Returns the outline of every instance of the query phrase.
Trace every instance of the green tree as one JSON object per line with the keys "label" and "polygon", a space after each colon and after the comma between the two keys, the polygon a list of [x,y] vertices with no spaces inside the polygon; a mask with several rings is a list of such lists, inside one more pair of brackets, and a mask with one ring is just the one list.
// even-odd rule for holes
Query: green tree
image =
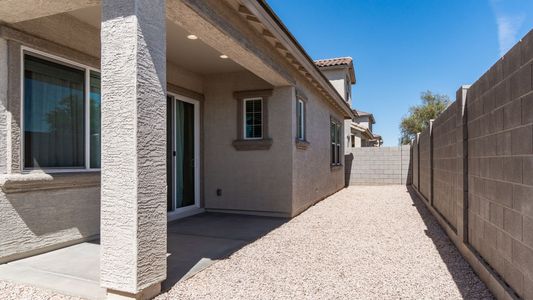
{"label": "green tree", "polygon": [[422,131],[427,128],[431,119],[435,119],[448,107],[451,102],[448,96],[434,93],[430,91],[421,92],[422,105],[410,106],[408,115],[403,118],[400,125],[401,134],[400,143],[403,144],[408,144],[415,138],[417,133]]}

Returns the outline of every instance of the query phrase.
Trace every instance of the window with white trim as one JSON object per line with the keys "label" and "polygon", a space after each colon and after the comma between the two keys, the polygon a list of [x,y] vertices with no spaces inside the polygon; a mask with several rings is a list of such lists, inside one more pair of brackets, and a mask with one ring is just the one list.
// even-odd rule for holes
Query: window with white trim
{"label": "window with white trim", "polygon": [[336,166],[341,165],[341,136],[342,124],[339,122],[333,119],[332,118],[330,124],[331,146],[331,164],[332,166]]}
{"label": "window with white trim", "polygon": [[100,168],[100,96],[100,74],[95,70],[73,63],[69,63],[24,51],[23,56],[23,136],[24,169],[95,169]]}
{"label": "window with white trim", "polygon": [[297,108],[297,138],[300,140],[304,141],[305,139],[305,111],[305,102],[299,98]]}
{"label": "window with white trim", "polygon": [[244,108],[243,110],[244,116],[244,139],[263,139],[263,98],[248,98],[243,100],[243,104]]}

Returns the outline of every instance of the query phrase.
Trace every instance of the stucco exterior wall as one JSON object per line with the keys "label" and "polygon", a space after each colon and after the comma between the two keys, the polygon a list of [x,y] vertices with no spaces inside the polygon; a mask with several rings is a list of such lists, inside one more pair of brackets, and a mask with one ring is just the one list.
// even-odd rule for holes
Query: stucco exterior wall
{"label": "stucco exterior wall", "polygon": [[0,263],[36,253],[56,248],[84,240],[95,238],[100,233],[100,187],[95,187],[85,188],[43,190],[19,193],[5,193],[0,190],[0,250]]}
{"label": "stucco exterior wall", "polygon": [[[352,99],[346,99],[347,95],[346,86],[346,81],[348,74],[347,69],[342,69],[338,68],[340,69],[321,69],[322,73],[326,76],[333,86],[335,88],[345,101],[348,101]],[[351,100],[349,103],[351,104]]]}
{"label": "stucco exterior wall", "polygon": [[14,28],[32,35],[78,51],[94,57],[100,57],[100,30],[85,23],[67,14],[58,14],[54,15],[17,23],[10,25]]}
{"label": "stucco exterior wall", "polygon": [[369,117],[365,117],[367,116],[363,117],[357,117],[356,116],[355,121],[358,125],[362,127],[367,128],[371,131],[372,131],[372,124],[370,122]]}
{"label": "stucco exterior wall", "polygon": [[[249,72],[234,73],[206,76],[204,88],[204,153],[205,157],[204,168],[204,196],[206,209],[239,212],[253,212],[284,216],[289,216],[291,212],[291,182],[292,176],[291,163],[292,142],[291,125],[293,106],[293,87],[274,88],[272,96],[267,100],[269,134],[273,141],[271,148],[267,150],[243,151],[238,151],[233,147],[232,142],[237,139],[237,101],[232,94],[237,91],[267,89],[272,88],[269,84]],[[221,196],[217,196],[216,189],[221,189]]]}
{"label": "stucco exterior wall", "polygon": [[[0,220],[10,220],[7,222],[0,222],[0,262],[49,250],[82,240],[95,238],[100,232],[100,187],[98,183],[94,188],[55,188],[51,190],[6,194],[0,188]],[[39,33],[40,37],[36,37],[25,32],[8,28],[1,31],[0,46],[0,150],[0,177],[21,172],[22,161],[20,155],[20,111],[21,107],[20,88],[20,51],[23,46],[93,67],[99,68],[99,49],[96,58],[69,47],[69,37],[75,33],[67,28],[73,24],[69,23],[74,18],[66,18],[64,24],[51,31],[39,29],[39,25],[47,27],[54,22],[43,20],[26,22],[18,28],[34,33]],[[202,77],[172,64],[167,64],[167,71],[169,83],[200,93],[204,90]],[[85,45],[95,45],[94,35],[89,34],[84,37]],[[85,49],[80,46],[74,47],[89,53],[92,46]],[[71,173],[74,183],[79,176],[78,173]],[[46,232],[35,232],[36,228],[46,228]],[[92,32],[88,29],[79,29],[83,32]],[[11,125],[7,122],[10,115]],[[99,48],[99,33],[97,43]]]}
{"label": "stucco exterior wall", "polygon": [[[208,209],[229,212],[254,213],[282,216],[292,216],[345,186],[343,168],[330,169],[330,116],[342,121],[343,117],[316,93],[316,89],[306,84],[298,86],[309,99],[307,110],[307,138],[310,143],[308,150],[296,149],[295,86],[273,87],[273,94],[268,101],[269,134],[273,141],[272,147],[265,151],[237,151],[231,143],[237,138],[237,103],[232,92],[243,90],[270,89],[271,85],[248,71],[226,74],[201,76],[168,62],[167,67],[167,83],[204,95],[201,105],[201,134],[202,160],[201,183],[202,203]],[[20,117],[21,102],[20,87],[21,46],[25,46],[96,68],[100,67],[100,36],[99,31],[69,16],[54,16],[21,23],[13,27],[2,27],[0,31],[0,78],[0,89],[0,147],[6,147],[6,151],[0,151],[0,174],[9,175],[22,172]],[[13,239],[0,244],[0,261],[12,259],[15,252],[18,256],[32,254],[93,237],[99,233],[100,223],[100,184],[91,187],[77,188],[55,188],[44,191],[34,191],[6,194],[0,191],[0,220],[15,220],[10,224],[0,224],[0,238],[12,231],[18,232]],[[282,61],[277,67],[303,83],[306,79]],[[63,215],[71,216],[55,227],[47,225],[51,218],[60,220]],[[31,228],[48,228],[46,234],[37,234]],[[78,174],[72,173],[73,182],[77,182]],[[222,196],[215,195],[217,188],[222,190]],[[31,217],[31,225],[23,220]],[[26,205],[30,205],[35,212],[30,212]],[[73,205],[63,205],[71,199]],[[6,64],[8,68],[1,68],[1,64]],[[273,50],[265,47],[266,52]],[[15,239],[19,244],[14,247]]]}
{"label": "stucco exterior wall", "polygon": [[[292,177],[293,185],[293,192],[292,215],[296,215],[320,200],[336,192],[344,187],[344,167],[336,167],[332,168],[330,164],[330,151],[331,147],[330,136],[330,125],[331,117],[343,123],[343,117],[333,110],[320,99],[321,98],[305,85],[300,85],[297,88],[307,97],[306,108],[306,138],[309,145],[307,149],[299,149],[295,146],[296,128],[296,98],[293,98],[290,112],[292,121],[292,135],[290,139],[293,153],[293,161],[292,165],[293,171]],[[341,150],[341,162],[344,166],[344,156]],[[341,139],[344,146],[345,141]]]}
{"label": "stucco exterior wall", "polygon": [[351,137],[354,133],[351,132],[351,122],[353,122],[349,119],[345,120],[344,121],[344,145],[344,154],[348,154],[351,148]]}
{"label": "stucco exterior wall", "polygon": [[0,38],[0,174],[6,173],[7,163],[7,155],[8,151],[7,146],[7,137],[8,123],[7,111],[8,77],[8,64],[7,41],[4,39]]}

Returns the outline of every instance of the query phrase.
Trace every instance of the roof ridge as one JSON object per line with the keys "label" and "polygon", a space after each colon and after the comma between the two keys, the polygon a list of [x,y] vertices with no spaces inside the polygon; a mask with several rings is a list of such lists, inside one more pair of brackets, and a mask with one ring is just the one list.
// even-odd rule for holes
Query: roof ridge
{"label": "roof ridge", "polygon": [[344,57],[340,57],[326,58],[318,59],[314,60],[315,62],[318,61],[330,60],[343,59],[349,59],[353,60],[354,59],[350,56],[342,56]]}

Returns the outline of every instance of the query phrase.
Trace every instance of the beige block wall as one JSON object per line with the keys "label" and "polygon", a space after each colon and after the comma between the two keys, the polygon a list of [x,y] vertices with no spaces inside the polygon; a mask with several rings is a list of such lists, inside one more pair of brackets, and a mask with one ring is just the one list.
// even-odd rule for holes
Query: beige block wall
{"label": "beige block wall", "polygon": [[469,189],[468,199],[470,204],[468,209],[469,229],[469,242],[497,273],[523,298],[533,299],[533,203],[533,125],[533,30],[523,40],[516,45],[492,67],[469,89],[467,99],[469,171],[468,175]]}
{"label": "beige block wall", "polygon": [[431,164],[430,159],[430,137],[429,128],[422,132],[419,136],[419,163],[419,189],[422,194],[426,199],[430,199],[430,190],[431,192],[430,179],[431,172],[430,168]]}
{"label": "beige block wall", "polygon": [[443,216],[454,230],[457,230],[458,197],[462,197],[461,192],[454,187],[459,185],[458,180],[462,180],[460,165],[462,162],[458,156],[458,148],[463,146],[458,140],[457,131],[462,130],[462,126],[457,127],[457,112],[458,102],[455,102],[447,108],[433,124],[433,183],[434,189],[433,200],[433,204],[438,212]]}
{"label": "beige block wall", "polygon": [[[293,192],[292,215],[296,215],[315,203],[320,200],[336,192],[344,187],[344,168],[332,168],[330,165],[330,119],[334,118],[343,123],[343,117],[335,111],[330,108],[321,98],[306,86],[302,85],[297,87],[307,98],[306,107],[307,116],[306,123],[307,128],[306,138],[310,146],[306,149],[297,149],[294,143],[296,135],[296,116],[295,118],[296,97],[292,102],[291,109],[292,121],[292,129],[291,144],[294,160],[292,165],[293,171],[292,177],[293,185]],[[341,152],[341,161],[344,166],[344,157],[342,149]]]}
{"label": "beige block wall", "polygon": [[411,160],[412,162],[412,182],[413,186],[417,189],[419,189],[419,148],[418,141],[416,138],[412,143],[412,156]]}
{"label": "beige block wall", "polygon": [[[525,299],[533,299],[533,211],[533,84],[533,30],[527,35],[470,87],[466,93],[466,115],[462,117],[462,103],[461,88],[458,94],[457,101],[433,123],[433,172],[424,175],[428,155],[422,153],[429,141],[427,131],[420,135],[419,142],[420,186],[417,190],[428,200],[433,199],[428,205],[455,244],[498,299],[512,299],[518,297]],[[429,183],[433,183],[433,195],[427,193]],[[468,156],[466,163],[464,157],[465,152]],[[455,220],[457,231],[452,225]]]}
{"label": "beige block wall", "polygon": [[408,145],[405,146],[391,147],[369,147],[353,148],[345,158],[346,165],[345,169],[346,175],[346,183],[352,185],[405,185],[410,183],[411,175],[411,147]]}

